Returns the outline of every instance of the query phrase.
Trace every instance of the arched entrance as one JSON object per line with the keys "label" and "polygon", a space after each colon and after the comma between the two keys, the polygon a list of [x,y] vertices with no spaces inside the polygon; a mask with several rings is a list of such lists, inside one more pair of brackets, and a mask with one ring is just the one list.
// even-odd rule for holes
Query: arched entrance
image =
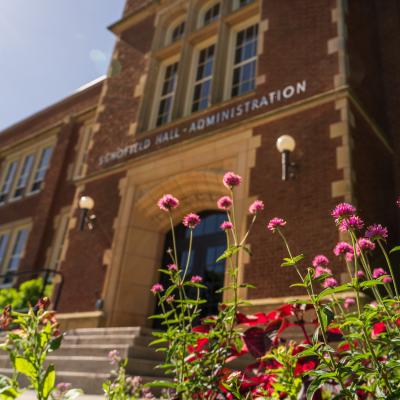
{"label": "arched entrance", "polygon": [[[197,275],[203,277],[203,284],[208,288],[201,292],[201,297],[208,301],[202,307],[202,316],[215,314],[218,310],[218,306],[222,299],[222,294],[216,291],[224,286],[225,272],[225,262],[221,261],[217,263],[216,259],[223,253],[226,248],[226,237],[224,232],[220,228],[221,223],[226,219],[226,214],[215,211],[204,211],[199,214],[201,218],[201,223],[193,230],[193,239],[191,256],[187,274],[187,278]],[[187,264],[189,240],[190,231],[184,225],[180,224],[175,227],[175,233],[177,244],[178,259],[182,267]],[[163,267],[172,261],[167,250],[173,247],[172,237],[172,233],[170,230],[165,237]],[[168,278],[166,274],[161,274],[160,281],[164,287],[168,286]]]}

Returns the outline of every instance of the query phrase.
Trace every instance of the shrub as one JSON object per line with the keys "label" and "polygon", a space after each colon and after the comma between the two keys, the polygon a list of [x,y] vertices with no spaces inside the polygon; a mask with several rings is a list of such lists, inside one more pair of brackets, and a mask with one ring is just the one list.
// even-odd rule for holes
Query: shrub
{"label": "shrub", "polygon": [[[295,301],[269,313],[246,315],[239,311],[248,304],[237,296],[240,289],[250,285],[240,284],[238,278],[238,265],[240,252],[250,252],[246,242],[250,231],[264,205],[258,200],[248,208],[252,219],[249,230],[241,238],[236,227],[234,189],[241,184],[241,178],[232,172],[224,175],[224,183],[230,193],[218,201],[218,207],[226,211],[227,219],[220,227],[226,232],[227,248],[217,261],[226,260],[230,284],[222,289],[230,300],[222,304],[218,314],[200,319],[201,306],[205,301],[200,298],[201,289],[206,289],[200,276],[187,279],[194,230],[201,220],[196,214],[188,214],[182,221],[189,230],[189,255],[185,264],[180,266],[174,235],[173,214],[180,201],[171,195],[164,195],[157,204],[170,220],[174,245],[171,253],[171,263],[159,270],[169,278],[169,286],[165,287],[158,283],[150,289],[156,297],[162,312],[152,318],[161,320],[166,331],[154,332],[155,339],[152,344],[165,354],[165,363],[159,366],[172,377],[171,381],[157,381],[150,385],[171,388],[175,393],[171,398],[184,399],[400,399],[400,303],[391,260],[385,247],[388,231],[380,225],[372,225],[364,232],[364,224],[355,207],[345,203],[339,204],[331,214],[339,230],[347,233],[348,241],[337,243],[333,252],[347,265],[348,283],[339,284],[331,272],[329,259],[324,255],[315,256],[312,265],[303,265],[305,256],[292,254],[290,246],[284,234],[287,224],[284,219],[276,217],[269,221],[267,228],[281,238],[289,256],[283,259],[282,268],[294,268],[300,280],[292,286],[302,287],[309,298],[305,301]],[[251,354],[255,359],[253,364],[242,370],[233,367],[232,361],[246,354]],[[296,327],[303,335],[304,339],[298,343],[285,339],[282,334],[289,327]],[[372,267],[371,253],[379,249],[386,261],[386,269]],[[371,292],[375,299],[371,304],[363,304],[362,297]],[[392,249],[390,253],[400,251],[399,246]]]}
{"label": "shrub", "polygon": [[28,309],[29,305],[34,305],[38,301],[41,296],[50,296],[52,291],[52,285],[46,285],[45,292],[46,293],[42,293],[43,283],[43,278],[37,278],[25,282],[20,285],[18,289],[12,288],[5,288],[0,290],[0,309],[4,309],[7,305],[11,305],[13,309],[18,310]]}
{"label": "shrub", "polygon": [[34,308],[30,307],[27,313],[12,312],[11,306],[7,306],[3,311],[0,318],[0,325],[2,329],[11,329],[0,349],[6,351],[9,355],[10,361],[14,370],[14,374],[12,378],[0,376],[0,398],[7,400],[16,399],[22,392],[19,382],[19,377],[23,376],[29,383],[29,387],[33,389],[38,400],[72,400],[77,398],[82,392],[78,390],[67,388],[65,384],[56,386],[56,373],[54,365],[45,365],[48,354],[58,349],[62,341],[62,336],[55,318],[55,312],[47,310],[50,301],[46,298],[39,300]]}

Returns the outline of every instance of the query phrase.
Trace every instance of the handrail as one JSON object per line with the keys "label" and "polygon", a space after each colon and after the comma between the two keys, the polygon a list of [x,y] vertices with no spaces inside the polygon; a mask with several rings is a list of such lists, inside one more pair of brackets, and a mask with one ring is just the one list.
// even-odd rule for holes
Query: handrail
{"label": "handrail", "polygon": [[39,278],[43,273],[44,276],[39,298],[43,297],[45,293],[46,287],[49,283],[53,283],[49,279],[53,276],[59,276],[61,280],[57,284],[57,291],[53,301],[52,300],[54,310],[57,310],[60,297],[63,288],[64,282],[64,277],[61,272],[50,269],[45,268],[38,270],[12,271],[10,271],[4,274],[0,274],[0,282],[8,281],[11,282],[16,278],[21,276],[28,275],[32,276],[32,279]]}

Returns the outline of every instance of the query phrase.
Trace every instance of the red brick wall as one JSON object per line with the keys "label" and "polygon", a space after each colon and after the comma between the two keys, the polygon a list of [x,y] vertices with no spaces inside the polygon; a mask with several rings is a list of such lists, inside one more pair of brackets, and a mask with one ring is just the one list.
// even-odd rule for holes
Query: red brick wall
{"label": "red brick wall", "polygon": [[[250,237],[251,248],[253,255],[245,270],[245,281],[253,284],[258,288],[250,290],[250,298],[282,296],[293,294],[305,294],[302,289],[289,289],[289,285],[299,280],[293,269],[280,267],[283,258],[288,256],[283,243],[279,236],[265,229],[267,221],[275,216],[283,218],[288,221],[284,231],[295,255],[303,253],[305,257],[302,269],[309,266],[314,256],[322,253],[329,257],[334,264],[333,271],[340,272],[343,267],[333,256],[332,251],[338,240],[337,230],[329,212],[341,199],[332,199],[331,190],[331,182],[342,179],[342,173],[336,169],[336,149],[339,139],[332,140],[329,136],[329,125],[339,120],[339,114],[334,107],[334,103],[329,103],[259,127],[253,133],[262,136],[262,146],[258,149],[256,163],[251,175],[250,194],[264,201],[265,205],[262,221],[257,223]],[[281,155],[276,149],[276,139],[283,133],[293,135],[297,144],[292,159],[299,165],[294,180],[281,181]]]}
{"label": "red brick wall", "polygon": [[[73,312],[93,310],[97,299],[101,296],[106,269],[102,262],[105,249],[111,248],[113,233],[112,227],[118,211],[120,200],[118,184],[124,173],[118,173],[87,184],[84,191],[95,200],[95,212],[97,219],[96,226],[93,231],[85,230],[81,232],[78,226],[69,233],[68,239],[69,243],[65,262],[60,266],[65,280],[59,307],[59,312]],[[79,210],[76,210],[75,216],[79,221]]]}

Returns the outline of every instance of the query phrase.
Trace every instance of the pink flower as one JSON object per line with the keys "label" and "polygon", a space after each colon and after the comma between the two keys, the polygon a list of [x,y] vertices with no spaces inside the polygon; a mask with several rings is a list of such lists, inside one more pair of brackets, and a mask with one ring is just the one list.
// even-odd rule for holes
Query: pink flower
{"label": "pink flower", "polygon": [[332,275],[332,273],[331,269],[322,267],[323,266],[316,266],[314,276],[314,278],[318,278],[323,275],[328,274],[328,275]]}
{"label": "pink flower", "polygon": [[173,264],[168,264],[167,267],[168,270],[171,271],[177,271],[178,269],[177,265],[172,263]]}
{"label": "pink flower", "polygon": [[111,365],[114,365],[120,362],[121,361],[121,357],[118,351],[119,350],[113,350],[108,353],[108,357],[110,361]]}
{"label": "pink flower", "polygon": [[359,238],[361,239],[358,239],[356,247],[357,253],[357,255],[361,255],[361,251],[367,252],[365,251],[373,251],[375,248],[376,247],[374,243],[368,239],[364,238]]}
{"label": "pink flower", "polygon": [[333,252],[336,256],[343,255],[344,255],[347,262],[351,262],[353,260],[354,252],[353,247],[349,244],[346,242],[339,242],[335,247],[333,250]]}
{"label": "pink flower", "polygon": [[359,230],[363,228],[364,224],[363,220],[359,217],[355,215],[353,215],[348,218],[342,219],[342,220],[339,225],[339,230],[343,232],[351,230]]}
{"label": "pink flower", "polygon": [[347,218],[356,213],[356,208],[352,205],[348,203],[339,203],[332,212],[331,214],[335,219],[338,224],[343,218]]}
{"label": "pink flower", "polygon": [[325,288],[330,288],[335,287],[339,284],[338,283],[336,279],[332,277],[327,277],[329,278],[326,278],[322,285]]}
{"label": "pink flower", "polygon": [[384,269],[380,268],[375,268],[372,275],[374,279],[376,279],[380,277],[380,276],[387,275],[387,273]]}
{"label": "pink flower", "polygon": [[231,189],[235,186],[241,185],[240,184],[242,180],[241,176],[234,174],[236,173],[231,172],[227,172],[224,176],[223,178],[223,182],[225,186]]}
{"label": "pink flower", "polygon": [[359,272],[358,270],[356,274],[358,278],[358,279],[362,279],[365,278],[365,273],[363,271],[359,270]]}
{"label": "pink flower", "polygon": [[166,302],[169,304],[173,303],[175,300],[175,296],[173,295],[171,295],[166,298]]}
{"label": "pink flower", "polygon": [[199,283],[203,281],[203,278],[201,276],[196,275],[192,276],[191,281],[191,282],[195,283]]}
{"label": "pink flower", "polygon": [[286,221],[284,219],[275,217],[276,218],[271,219],[268,224],[267,227],[270,231],[275,232],[277,228],[282,227],[286,225]]}
{"label": "pink flower", "polygon": [[249,213],[254,215],[263,210],[264,210],[264,204],[262,201],[258,200],[255,200],[249,207]]}
{"label": "pink flower", "polygon": [[163,291],[164,291],[164,287],[159,283],[152,285],[151,292],[154,294],[159,293]]}
{"label": "pink flower", "polygon": [[217,203],[218,208],[224,210],[229,210],[233,203],[232,199],[228,196],[224,196],[220,198]]}
{"label": "pink flower", "polygon": [[343,305],[345,309],[349,309],[351,306],[355,304],[355,302],[354,298],[346,298]]}
{"label": "pink flower", "polygon": [[329,265],[329,261],[327,257],[323,255],[318,255],[316,256],[315,256],[312,262],[312,264],[314,267],[321,266],[325,266]]}
{"label": "pink flower", "polygon": [[400,209],[400,198],[399,196],[396,202],[397,205]]}
{"label": "pink flower", "polygon": [[376,240],[383,239],[383,240],[387,239],[388,235],[388,229],[379,224],[375,224],[368,227],[365,234],[365,237],[371,240]]}
{"label": "pink flower", "polygon": [[167,212],[178,207],[179,205],[179,200],[174,197],[170,194],[165,194],[157,203],[159,208],[164,211],[168,211]]}
{"label": "pink flower", "polygon": [[220,226],[220,229],[223,230],[228,230],[233,229],[233,225],[232,223],[228,221],[224,221]]}
{"label": "pink flower", "polygon": [[388,276],[384,276],[382,279],[382,282],[385,283],[390,283],[392,282],[392,278],[391,277],[387,275]]}
{"label": "pink flower", "polygon": [[354,259],[354,252],[349,252],[345,254],[345,258],[346,262],[351,263]]}
{"label": "pink flower", "polygon": [[182,222],[183,224],[184,225],[189,228],[192,229],[196,228],[196,227],[201,221],[200,217],[197,214],[191,213],[184,217]]}

